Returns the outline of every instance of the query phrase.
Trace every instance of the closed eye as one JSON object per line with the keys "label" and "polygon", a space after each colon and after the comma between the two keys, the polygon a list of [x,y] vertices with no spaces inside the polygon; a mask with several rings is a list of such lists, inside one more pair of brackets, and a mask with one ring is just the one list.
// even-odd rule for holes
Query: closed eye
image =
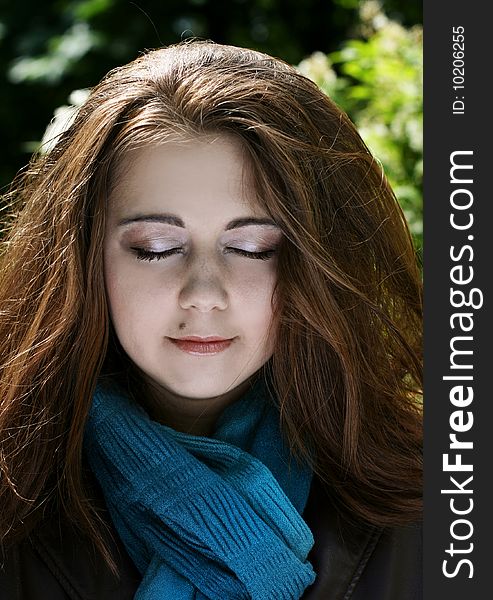
{"label": "closed eye", "polygon": [[274,249],[258,252],[252,252],[244,250],[239,248],[228,247],[225,249],[229,252],[252,259],[267,260],[271,258],[275,254],[276,250]]}
{"label": "closed eye", "polygon": [[166,258],[175,254],[179,254],[183,253],[183,248],[179,247],[169,249],[164,251],[156,252],[137,247],[131,247],[132,252],[136,255],[137,260],[150,261],[158,261],[162,259]]}

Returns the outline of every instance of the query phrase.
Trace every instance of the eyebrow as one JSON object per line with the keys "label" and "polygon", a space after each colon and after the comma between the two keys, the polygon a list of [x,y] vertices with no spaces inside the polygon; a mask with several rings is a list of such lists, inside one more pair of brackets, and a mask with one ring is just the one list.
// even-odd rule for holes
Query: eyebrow
{"label": "eyebrow", "polygon": [[[185,225],[182,219],[173,215],[165,214],[150,214],[146,215],[140,215],[133,217],[123,219],[118,222],[118,226],[123,226],[137,222],[163,223],[173,225],[177,227],[185,228]],[[230,221],[226,226],[224,230],[230,230],[252,225],[266,225],[275,227],[279,227],[272,219],[266,218],[259,218],[249,217],[247,218],[241,218]]]}
{"label": "eyebrow", "polygon": [[118,226],[124,226],[132,223],[139,222],[149,222],[153,223],[155,222],[169,224],[179,227],[184,228],[185,226],[183,220],[178,217],[172,215],[154,214],[150,214],[148,215],[139,215],[134,217],[128,218],[123,219],[118,222]]}

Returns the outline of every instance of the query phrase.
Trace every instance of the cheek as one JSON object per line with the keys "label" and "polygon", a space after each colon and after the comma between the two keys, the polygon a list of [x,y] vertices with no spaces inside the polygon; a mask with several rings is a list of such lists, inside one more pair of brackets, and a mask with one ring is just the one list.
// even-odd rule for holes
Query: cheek
{"label": "cheek", "polygon": [[236,287],[236,300],[237,312],[243,328],[253,344],[258,344],[265,340],[266,342],[273,343],[273,339],[275,334],[275,327],[270,328],[274,316],[273,297],[276,280],[276,276],[272,269],[265,269],[261,277],[257,274],[248,276],[241,280]]}
{"label": "cheek", "polygon": [[138,322],[138,313],[137,309],[139,302],[132,289],[129,289],[124,280],[114,268],[105,268],[105,283],[110,315],[117,336],[121,344],[128,352],[130,347],[135,345],[135,336],[133,333],[133,328],[141,326]]}
{"label": "cheek", "polygon": [[156,282],[151,280],[145,273],[140,265],[129,264],[128,260],[122,260],[108,252],[104,261],[104,275],[106,292],[111,319],[121,343],[125,346],[130,341],[134,344],[140,339],[158,326],[169,312],[171,302],[170,295],[170,290],[163,285],[161,290],[156,288]]}
{"label": "cheek", "polygon": [[125,318],[125,313],[130,310],[134,303],[134,291],[133,286],[129,285],[131,275],[115,254],[111,250],[106,248],[104,258],[104,278],[106,291],[110,312],[115,325],[115,320],[117,321],[121,318]]}

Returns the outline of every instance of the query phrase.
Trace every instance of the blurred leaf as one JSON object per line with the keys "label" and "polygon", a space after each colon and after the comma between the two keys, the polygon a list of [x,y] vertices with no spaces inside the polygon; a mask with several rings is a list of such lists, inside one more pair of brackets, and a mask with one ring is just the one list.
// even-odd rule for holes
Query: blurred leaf
{"label": "blurred leaf", "polygon": [[48,52],[44,55],[36,57],[21,57],[15,60],[9,71],[9,79],[14,83],[29,81],[31,82],[42,80],[50,84],[54,84],[61,80],[65,73],[90,50],[98,44],[98,35],[90,29],[87,23],[81,22],[75,24],[62,35],[49,39]]}
{"label": "blurred leaf", "polygon": [[116,0],[83,0],[69,4],[68,9],[72,12],[74,20],[85,21],[89,21],[97,15],[106,12],[112,7]]}

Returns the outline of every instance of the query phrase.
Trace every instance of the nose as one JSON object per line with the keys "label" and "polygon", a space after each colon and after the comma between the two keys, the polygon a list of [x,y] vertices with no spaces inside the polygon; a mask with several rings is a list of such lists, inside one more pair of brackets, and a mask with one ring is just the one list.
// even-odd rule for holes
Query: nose
{"label": "nose", "polygon": [[221,310],[225,310],[228,305],[228,297],[221,274],[216,272],[208,266],[202,263],[194,272],[190,273],[179,293],[179,304],[182,309],[195,309],[201,312],[208,312],[214,309]]}

